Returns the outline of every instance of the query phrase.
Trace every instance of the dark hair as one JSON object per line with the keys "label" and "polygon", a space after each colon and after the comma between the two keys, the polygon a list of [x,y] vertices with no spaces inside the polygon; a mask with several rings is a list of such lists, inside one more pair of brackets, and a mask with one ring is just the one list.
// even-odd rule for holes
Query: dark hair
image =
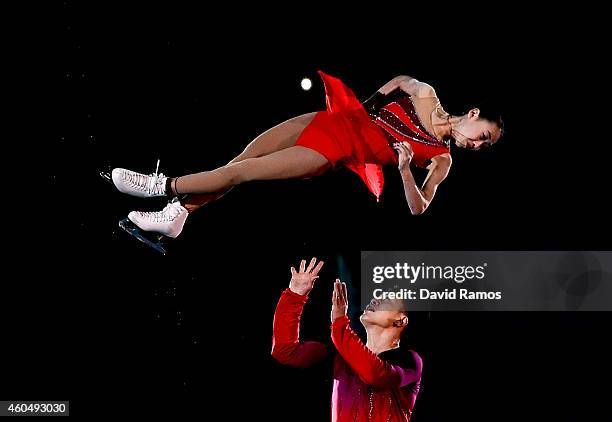
{"label": "dark hair", "polygon": [[483,112],[481,109],[479,116],[479,117],[494,123],[500,128],[500,139],[503,135],[505,131],[504,122],[500,114],[496,113],[492,113],[488,111]]}
{"label": "dark hair", "polygon": [[500,129],[500,139],[505,131],[504,122],[502,119],[502,113],[495,107],[485,102],[479,106],[471,107],[473,108],[477,108],[480,110],[479,117],[480,118],[487,120],[496,124]]}

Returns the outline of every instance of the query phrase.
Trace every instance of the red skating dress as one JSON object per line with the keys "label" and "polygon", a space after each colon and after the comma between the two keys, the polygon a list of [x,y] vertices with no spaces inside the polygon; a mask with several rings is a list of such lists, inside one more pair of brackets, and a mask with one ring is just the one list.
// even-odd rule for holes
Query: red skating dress
{"label": "red skating dress", "polygon": [[411,144],[414,154],[412,163],[420,167],[426,167],[428,160],[437,155],[450,152],[450,147],[448,143],[437,138],[427,130],[419,118],[412,98],[406,93],[394,99],[380,109],[376,116],[370,116],[351,90],[341,80],[319,71],[324,84],[326,95],[326,111],[318,112],[297,140],[296,144],[310,148],[322,154],[334,166],[340,163],[358,174],[378,200],[383,189],[384,182],[382,165],[397,165],[397,156],[391,145],[396,142],[406,141]]}

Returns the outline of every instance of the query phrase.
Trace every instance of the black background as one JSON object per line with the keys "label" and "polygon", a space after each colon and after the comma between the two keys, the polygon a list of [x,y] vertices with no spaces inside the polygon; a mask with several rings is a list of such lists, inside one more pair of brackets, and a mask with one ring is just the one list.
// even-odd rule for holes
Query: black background
{"label": "black background", "polygon": [[[128,413],[167,414],[192,412],[211,419],[326,420],[329,416],[331,386],[329,368],[296,371],[278,366],[270,356],[271,324],[276,299],[289,282],[289,266],[313,254],[328,261],[305,313],[303,336],[326,340],[331,282],[339,273],[358,290],[359,250],[428,249],[610,249],[606,159],[609,152],[598,55],[589,53],[602,28],[586,13],[570,9],[544,13],[503,7],[421,12],[404,5],[368,5],[331,9],[329,5],[304,4],[295,8],[234,5],[224,7],[64,2],[51,18],[56,25],[45,74],[53,83],[45,106],[51,119],[46,135],[24,148],[40,188],[20,201],[35,215],[12,237],[18,274],[5,280],[5,363],[0,384],[5,399],[71,400],[71,414]],[[133,209],[159,209],[164,202],[123,197],[97,175],[109,166],[152,172],[159,157],[164,174],[177,175],[213,168],[231,160],[255,135],[292,116],[324,108],[324,93],[316,69],[342,78],[363,100],[395,75],[408,74],[433,85],[447,110],[458,115],[474,104],[496,104],[506,120],[507,134],[495,148],[480,152],[454,151],[454,166],[425,216],[410,216],[396,169],[385,169],[386,187],[378,204],[355,175],[342,168],[315,179],[245,184],[191,216],[181,237],[171,244],[169,256],[161,257],[119,232],[116,222]],[[424,378],[414,415],[414,421],[517,419],[591,420],[603,403],[610,368],[609,347],[603,343],[612,318],[606,313],[514,313],[438,313],[413,316],[408,340],[424,359]],[[298,84],[304,76],[313,79],[314,88],[305,93]]]}

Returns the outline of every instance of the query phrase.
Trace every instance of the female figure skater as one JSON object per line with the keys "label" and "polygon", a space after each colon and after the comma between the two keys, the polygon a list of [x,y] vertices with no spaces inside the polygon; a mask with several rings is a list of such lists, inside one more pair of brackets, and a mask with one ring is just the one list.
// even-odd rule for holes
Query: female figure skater
{"label": "female figure skater", "polygon": [[[356,172],[378,200],[383,188],[382,165],[397,165],[402,177],[406,199],[412,214],[422,214],[432,201],[438,186],[447,176],[451,165],[450,144],[452,139],[457,147],[477,150],[496,143],[503,133],[502,119],[485,117],[477,107],[460,116],[453,116],[444,111],[434,89],[429,85],[407,76],[398,76],[379,89],[375,94],[362,104],[342,81],[319,71],[325,87],[327,110],[302,115],[288,120],[263,133],[251,142],[242,153],[225,165],[214,170],[172,178],[159,174],[146,175],[120,168],[112,170],[112,180],[119,191],[142,198],[161,196],[175,197],[162,211],[152,212],[132,211],[127,218],[143,230],[160,233],[173,238],[180,234],[188,214],[208,202],[222,196],[232,187],[248,181],[313,177],[341,164]],[[411,164],[430,170],[421,188],[417,187],[410,168]]]}

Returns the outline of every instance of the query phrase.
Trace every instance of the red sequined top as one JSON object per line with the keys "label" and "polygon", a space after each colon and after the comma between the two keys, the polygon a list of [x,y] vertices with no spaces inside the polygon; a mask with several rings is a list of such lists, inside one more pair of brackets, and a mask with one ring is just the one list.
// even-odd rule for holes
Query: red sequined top
{"label": "red sequined top", "polygon": [[392,146],[394,142],[405,141],[410,143],[414,152],[412,163],[420,167],[426,167],[429,160],[437,155],[449,152],[449,145],[428,132],[420,120],[410,96],[399,89],[399,95],[389,96],[389,100],[375,116],[370,116],[353,92],[341,80],[319,71],[325,87],[327,111],[318,112],[296,141],[296,145],[313,149],[323,155],[334,167],[338,162],[358,174],[371,191],[378,199],[382,192],[384,181],[382,165],[397,165],[397,155]]}

